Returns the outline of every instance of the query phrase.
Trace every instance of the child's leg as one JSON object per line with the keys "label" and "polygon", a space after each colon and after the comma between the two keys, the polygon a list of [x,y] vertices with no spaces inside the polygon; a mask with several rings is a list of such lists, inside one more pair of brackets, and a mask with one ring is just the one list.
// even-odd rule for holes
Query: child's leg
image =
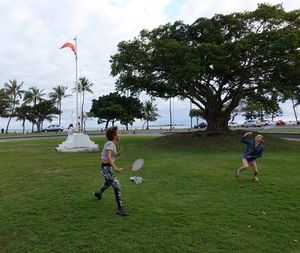
{"label": "child's leg", "polygon": [[119,215],[124,216],[128,216],[129,214],[127,213],[123,207],[123,205],[121,199],[121,186],[119,182],[115,177],[111,184],[114,189],[115,196],[117,204],[117,209],[116,213]]}
{"label": "child's leg", "polygon": [[102,194],[106,189],[110,187],[111,184],[106,180],[105,181],[101,187],[100,188],[99,192],[102,196]]}
{"label": "child's leg", "polygon": [[110,187],[113,176],[113,175],[109,166],[104,166],[101,171],[102,176],[104,177],[105,181],[98,191],[93,194],[96,198],[101,199],[102,197],[103,192],[108,188]]}
{"label": "child's leg", "polygon": [[251,167],[253,171],[253,181],[258,181],[258,176],[257,178],[258,174],[258,170],[255,160],[250,162],[249,163],[249,164]]}
{"label": "child's leg", "polygon": [[121,186],[119,182],[116,178],[114,178],[111,183],[111,184],[114,189],[115,198],[117,203],[117,207],[118,209],[122,209],[123,207],[121,197]]}
{"label": "child's leg", "polygon": [[235,176],[237,178],[241,177],[240,176],[241,171],[246,170],[249,166],[247,159],[242,158],[244,159],[242,159],[242,164],[240,168],[238,169],[237,170]]}

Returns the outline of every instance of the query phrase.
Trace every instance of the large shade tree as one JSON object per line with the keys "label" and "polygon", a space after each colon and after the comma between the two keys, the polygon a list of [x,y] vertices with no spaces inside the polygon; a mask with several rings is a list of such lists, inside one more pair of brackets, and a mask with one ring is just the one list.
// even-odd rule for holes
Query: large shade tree
{"label": "large shade tree", "polygon": [[143,91],[152,96],[165,98],[176,97],[189,99],[200,111],[202,116],[208,123],[208,130],[227,130],[231,112],[238,106],[240,101],[258,90],[277,90],[278,86],[284,86],[291,85],[292,90],[296,87],[294,83],[287,83],[286,68],[293,73],[299,68],[300,49],[300,10],[286,12],[281,5],[272,6],[265,4],[260,4],[256,10],[251,12],[235,13],[224,15],[218,14],[211,18],[200,18],[190,25],[178,21],[173,24],[163,25],[151,31],[143,30],[137,37],[130,41],[123,41],[118,44],[118,52],[111,57],[111,74],[118,77],[116,84],[117,90],[122,91],[130,90],[133,94]]}

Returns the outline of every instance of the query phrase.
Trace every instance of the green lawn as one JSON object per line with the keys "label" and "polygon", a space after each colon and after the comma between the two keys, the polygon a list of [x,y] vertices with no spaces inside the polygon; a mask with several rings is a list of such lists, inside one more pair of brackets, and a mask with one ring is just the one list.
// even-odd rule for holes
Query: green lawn
{"label": "green lawn", "polygon": [[[99,162],[99,153],[58,153],[52,150],[63,140],[41,140],[0,143],[0,252],[123,252],[163,252],[210,252],[273,253],[300,252],[300,179],[299,174],[300,152],[300,142],[291,142],[268,137],[265,154],[258,162],[260,173],[260,183],[251,182],[251,173],[247,170],[237,182],[233,177],[234,171],[240,164],[240,158],[245,146],[239,142],[239,133],[205,136],[190,133],[190,136],[180,135],[164,137],[123,137],[121,145],[125,148],[123,154],[118,160],[119,166],[128,168],[134,159],[141,157],[145,159],[145,166],[140,172],[125,171],[118,174],[122,187],[122,195],[129,217],[120,217],[115,214],[115,203],[112,189],[108,189],[100,201],[93,199],[92,194],[103,181],[98,172]],[[145,182],[135,186],[128,178],[134,175],[142,176]],[[102,147],[105,138],[91,138]]]}

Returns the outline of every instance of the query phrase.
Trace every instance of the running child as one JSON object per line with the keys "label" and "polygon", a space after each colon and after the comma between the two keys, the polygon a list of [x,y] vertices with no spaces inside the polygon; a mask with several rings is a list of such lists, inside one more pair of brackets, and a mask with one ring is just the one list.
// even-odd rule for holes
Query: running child
{"label": "running child", "polygon": [[116,201],[117,205],[117,209],[116,213],[122,216],[126,216],[130,215],[124,210],[121,198],[121,187],[120,183],[116,177],[114,172],[119,172],[124,169],[116,167],[115,160],[116,156],[120,155],[122,152],[117,152],[116,145],[121,139],[121,135],[118,131],[117,127],[109,127],[106,132],[106,137],[108,141],[105,143],[101,153],[101,158],[102,162],[101,167],[101,174],[105,180],[104,184],[100,187],[99,191],[93,193],[94,197],[100,200],[104,191],[111,186],[113,187]]}

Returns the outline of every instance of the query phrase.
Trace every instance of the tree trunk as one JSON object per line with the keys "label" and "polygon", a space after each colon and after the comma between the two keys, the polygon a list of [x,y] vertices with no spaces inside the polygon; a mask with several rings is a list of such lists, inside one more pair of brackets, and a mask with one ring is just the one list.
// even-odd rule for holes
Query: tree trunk
{"label": "tree trunk", "polygon": [[25,120],[27,119],[23,119],[22,126],[23,130],[23,134],[25,134]]}
{"label": "tree trunk", "polygon": [[80,118],[81,120],[81,127],[83,123],[83,116],[84,102],[85,98],[84,97],[84,91],[82,91],[82,99],[81,114]]}
{"label": "tree trunk", "polygon": [[171,97],[170,100],[169,108],[170,120],[170,130],[172,130],[172,110]]}
{"label": "tree trunk", "polygon": [[8,133],[8,130],[10,123],[12,117],[10,116],[7,124],[6,131],[4,132]]}
{"label": "tree trunk", "polygon": [[37,132],[40,132],[38,133],[42,132],[43,125],[43,121],[38,121],[37,124]]}
{"label": "tree trunk", "polygon": [[61,125],[61,112],[62,114],[61,109],[61,100],[59,103],[59,111],[60,109],[59,118],[59,125]]}
{"label": "tree trunk", "polygon": [[208,125],[207,128],[208,131],[224,131],[229,130],[228,124],[230,117],[230,113],[226,113],[221,111],[220,106],[218,111],[218,105],[217,107],[215,103],[213,106],[208,106],[205,114],[205,118],[207,122]]}
{"label": "tree trunk", "polygon": [[12,111],[9,118],[6,129],[6,131],[4,132],[8,133],[8,131],[10,123],[12,116],[14,113],[15,109],[15,105],[13,105]]}

